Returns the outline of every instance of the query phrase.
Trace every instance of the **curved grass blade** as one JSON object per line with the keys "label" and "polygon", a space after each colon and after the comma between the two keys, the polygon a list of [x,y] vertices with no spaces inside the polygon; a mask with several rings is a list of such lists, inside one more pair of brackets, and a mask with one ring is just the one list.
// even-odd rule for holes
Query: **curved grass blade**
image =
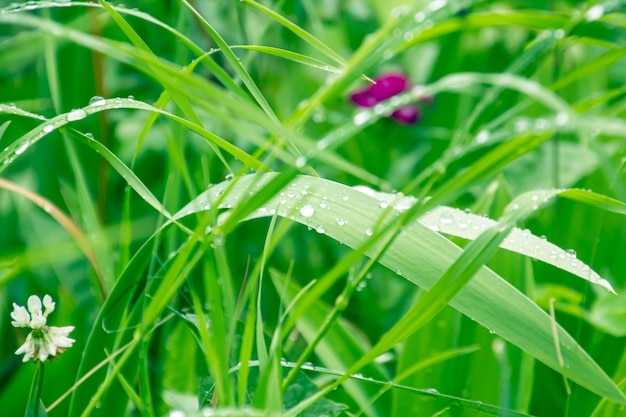
{"label": "curved grass blade", "polygon": [[[249,218],[270,216],[276,214],[317,229],[321,226],[324,233],[336,240],[353,248],[358,248],[365,242],[379,224],[384,209],[377,200],[349,187],[319,178],[299,176],[284,191],[250,214]],[[562,369],[554,350],[551,319],[543,310],[505,281],[483,266],[468,284],[451,300],[450,305],[561,373]],[[429,289],[463,251],[437,233],[417,221],[407,225],[380,260],[382,264],[425,289]],[[604,372],[575,341],[572,337],[559,327],[558,338],[564,362],[567,367],[567,377],[601,396],[605,396],[618,403],[626,403],[626,399]],[[243,201],[248,192],[257,190],[263,183],[253,183],[253,177],[242,177],[222,201],[222,207],[232,207]],[[219,184],[202,194],[179,212],[187,214],[204,210],[216,201],[227,185]],[[266,174],[263,182],[271,181],[275,174]],[[526,196],[532,209],[532,196]],[[391,219],[400,214],[388,213]]]}
{"label": "curved grass blade", "polygon": [[268,16],[279,23],[306,42],[314,48],[329,58],[333,60],[342,67],[345,66],[346,62],[342,57],[324,43],[305,30],[274,11],[260,4],[253,0],[245,0],[245,2]]}
{"label": "curved grass blade", "polygon": [[243,49],[250,50],[274,56],[302,64],[332,73],[338,74],[342,72],[340,69],[325,62],[299,53],[280,48],[258,45],[232,45],[230,49]]}
{"label": "curved grass blade", "polygon": [[[263,164],[256,159],[229,142],[212,133],[203,127],[176,115],[137,100],[117,98],[94,102],[84,108],[74,110],[68,113],[56,116],[33,129],[0,152],[0,172],[18,156],[46,135],[59,128],[71,122],[82,119],[100,111],[122,108],[144,110],[161,114],[168,117],[193,131],[232,155],[248,166],[256,170],[267,169]],[[4,109],[0,108],[0,112]]]}
{"label": "curved grass blade", "polygon": [[209,33],[246,87],[258,104],[272,121],[278,123],[278,119],[271,107],[255,83],[237,57],[232,51],[230,47],[213,27],[209,23],[187,0],[183,0],[183,4],[194,14]]}
{"label": "curved grass blade", "polygon": [[[615,292],[610,283],[584,263],[576,259],[575,251],[565,250],[549,242],[544,238],[535,236],[527,229],[514,228],[501,244],[500,247],[547,263],[566,271],[600,286],[613,293]],[[486,230],[496,224],[495,220],[454,208],[440,206],[420,217],[419,221],[433,231],[470,240],[475,240]],[[603,209],[621,214],[626,214],[626,205],[616,200],[584,190],[557,190],[558,196],[574,199]],[[395,194],[376,192],[370,189],[359,187],[354,188],[376,198],[384,205],[392,207],[399,211],[405,211],[417,202],[416,198]],[[542,200],[547,197],[544,192],[538,191],[530,197],[539,204],[540,194]]]}
{"label": "curved grass blade", "polygon": [[89,261],[97,275],[98,282],[94,284],[101,292],[102,299],[106,299],[107,293],[103,277],[94,253],[88,239],[82,232],[78,225],[60,209],[49,200],[0,177],[0,187],[21,195],[29,200],[33,203],[38,206],[56,220],[59,225],[63,227],[76,243],[85,256]]}

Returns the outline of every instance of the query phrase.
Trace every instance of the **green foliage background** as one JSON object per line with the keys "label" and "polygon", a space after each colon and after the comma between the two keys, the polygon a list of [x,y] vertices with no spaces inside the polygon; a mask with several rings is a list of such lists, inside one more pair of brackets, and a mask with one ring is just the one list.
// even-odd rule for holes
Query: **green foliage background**
{"label": "green foliage background", "polygon": [[[42,400],[51,416],[136,415],[218,415],[519,416],[625,416],[626,340],[625,278],[626,126],[626,8],[622,1],[486,1],[314,0],[256,2],[249,0],[92,2],[36,1],[9,4],[0,0],[0,337],[0,409],[7,417],[25,413],[35,366],[13,355],[26,335],[10,326],[12,303],[24,305],[30,294],[51,294],[58,304],[51,325],[74,325],[75,346],[46,367]],[[545,240],[576,253],[571,263],[585,263],[611,285],[618,295],[570,273],[557,256],[545,263],[512,251],[496,250],[514,225],[537,236],[535,257],[551,254]],[[357,109],[347,97],[379,74],[404,72],[416,88],[372,110]],[[456,207],[500,221],[475,241],[460,233],[437,234],[441,225],[424,217],[441,205]],[[399,106],[431,96],[433,105],[421,103],[422,117],[416,125],[402,125],[384,116]],[[411,208],[394,209],[405,195],[419,199]],[[478,324],[473,313],[487,317],[500,331]],[[371,196],[351,187],[359,185],[385,193]],[[313,217],[302,212],[307,205],[316,208]]]}

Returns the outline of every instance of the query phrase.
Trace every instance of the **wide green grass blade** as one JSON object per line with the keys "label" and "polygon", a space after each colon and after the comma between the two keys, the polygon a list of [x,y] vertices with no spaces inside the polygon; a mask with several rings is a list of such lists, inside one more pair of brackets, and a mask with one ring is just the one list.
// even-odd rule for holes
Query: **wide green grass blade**
{"label": "wide green grass blade", "polygon": [[[276,197],[252,213],[249,217],[264,217],[276,213],[313,228],[322,227],[325,234],[350,247],[359,248],[372,234],[385,210],[381,206],[380,201],[348,187],[323,179],[301,176],[294,180],[287,189],[293,192],[292,197],[288,195]],[[505,281],[483,266],[471,281],[449,302],[452,306],[559,372],[563,369],[554,350],[551,319],[544,311]],[[442,236],[416,221],[405,226],[402,232],[379,260],[382,264],[425,289],[429,289],[449,267],[462,251]],[[572,337],[559,327],[558,339],[567,369],[567,377],[595,393],[621,403],[626,402],[622,394],[602,370],[576,342]],[[217,200],[218,195],[228,184],[219,184],[200,196],[180,212],[188,214],[201,210]],[[251,186],[253,177],[246,177],[239,180],[237,186],[232,188],[222,204],[228,207],[236,206],[248,191],[257,189],[260,185]],[[267,181],[274,177],[268,174]]]}

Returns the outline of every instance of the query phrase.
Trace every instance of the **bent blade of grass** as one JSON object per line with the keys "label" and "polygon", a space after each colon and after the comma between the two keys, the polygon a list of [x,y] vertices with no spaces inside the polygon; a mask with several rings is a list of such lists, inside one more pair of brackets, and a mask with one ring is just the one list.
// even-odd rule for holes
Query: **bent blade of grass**
{"label": "bent blade of grass", "polygon": [[8,120],[1,124],[0,126],[0,142],[11,122],[11,120]]}
{"label": "bent blade of grass", "polygon": [[[263,168],[262,163],[230,143],[196,124],[166,111],[135,100],[115,98],[117,99],[103,100],[96,105],[92,104],[81,109],[74,110],[68,113],[56,116],[41,124],[25,134],[0,152],[0,173],[20,155],[48,134],[72,122],[86,117],[96,112],[119,108],[129,108],[146,110],[168,116],[206,138],[217,146],[225,146],[225,150],[249,166],[257,170]],[[102,155],[139,194],[144,200],[171,221],[171,215],[134,174],[131,170],[126,167],[116,156],[97,141],[77,131],[73,131],[75,137],[89,146]]]}
{"label": "bent blade of grass", "polygon": [[[535,199],[528,193],[517,198],[507,207],[501,220],[493,226],[485,231],[474,241],[469,244],[463,252],[441,276],[428,291],[419,298],[417,302],[388,332],[384,334],[373,348],[350,367],[346,374],[323,390],[303,401],[286,414],[290,417],[294,416],[318,400],[340,384],[346,381],[349,374],[357,371],[383,353],[408,337],[435,317],[465,287],[469,284],[474,276],[495,253],[500,243],[510,231],[517,221],[527,218],[535,209]],[[556,349],[551,356],[556,357],[556,363],[553,367],[561,373],[565,379],[569,376],[562,354],[559,331],[567,335],[552,318],[550,322],[550,329]],[[618,390],[623,404],[626,400],[625,396]],[[551,196],[557,195],[558,191],[554,191]],[[618,388],[611,384],[613,389]]]}
{"label": "bent blade of grass", "polygon": [[[539,61],[540,57],[552,49],[557,41],[556,36],[545,36],[545,34],[541,34],[533,41],[529,47],[524,50],[506,70],[507,73],[518,74]],[[466,138],[477,119],[485,112],[488,107],[494,103],[502,91],[506,87],[500,86],[492,86],[474,107],[471,113],[462,123],[460,128],[455,130],[454,137],[450,146],[451,148],[460,141]]]}
{"label": "bent blade of grass", "polygon": [[[526,229],[513,228],[499,247],[545,262],[602,287],[610,292],[615,293],[610,283],[584,263],[576,259],[576,255],[549,242],[544,238],[536,236]],[[495,225],[495,221],[487,217],[478,215],[450,207],[440,206],[421,216],[418,220],[433,231],[470,240],[477,239],[483,231]],[[558,190],[559,196],[576,200],[603,209],[621,214],[626,214],[626,205],[617,200],[585,190]],[[376,192],[368,189],[365,193],[378,199],[382,204],[389,205],[399,210],[403,210],[416,203],[416,199],[396,194]],[[534,191],[531,198],[540,199],[548,199],[549,192],[544,190]],[[361,192],[365,189],[357,187]]]}
{"label": "bent blade of grass", "polygon": [[414,36],[411,40],[404,42],[397,46],[397,53],[405,50],[417,44],[423,43],[450,33],[486,27],[509,26],[518,26],[535,30],[556,29],[566,27],[568,22],[568,17],[553,12],[530,10],[499,10],[494,11],[474,13],[460,18],[448,19]]}
{"label": "bent blade of grass", "polygon": [[106,160],[120,175],[129,185],[133,189],[151,206],[168,219],[173,218],[167,210],[145,185],[135,174],[132,170],[127,167],[120,159],[101,143],[93,138],[74,129],[71,129],[70,132],[72,136],[92,149]]}
{"label": "bent blade of grass", "polygon": [[346,61],[331,48],[311,34],[299,26],[290,21],[281,15],[253,0],[243,0],[248,4],[265,14],[289,30],[324,55],[333,60],[342,67],[346,66]]}
{"label": "bent blade of grass", "polygon": [[[504,280],[485,267],[480,267],[473,279],[449,302],[452,306],[557,371],[562,371],[554,351],[550,317],[534,303]],[[323,226],[325,234],[353,248],[359,248],[368,238],[368,233],[379,223],[382,210],[379,201],[354,189],[323,179],[301,176],[293,180],[290,190],[294,191],[294,198],[282,205],[279,198],[275,197],[249,215],[249,218],[270,216],[274,207],[279,216],[291,218],[295,221],[313,227]],[[429,289],[463,251],[449,241],[420,223],[416,221],[406,225],[401,233],[380,259],[381,263],[423,288]],[[569,366],[567,376],[577,383],[596,393],[619,403],[626,403],[626,399],[604,372],[570,335],[559,327],[558,336],[564,361]],[[252,188],[252,177],[243,177],[223,200],[223,204],[230,207],[237,205],[248,193],[263,185],[258,183]],[[216,201],[219,193],[227,184],[220,184],[212,187],[179,212],[189,214],[200,210]],[[275,174],[266,174],[266,181],[270,181]],[[532,202],[532,196],[525,196]]]}
{"label": "bent blade of grass", "polygon": [[93,285],[100,289],[100,294],[103,300],[107,297],[107,293],[103,278],[99,266],[88,239],[74,221],[50,201],[41,196],[21,187],[18,185],[0,177],[0,187],[16,193],[26,198],[38,206],[56,220],[59,225],[63,227],[74,240],[94,269],[98,282]]}
{"label": "bent blade of grass", "polygon": [[182,0],[184,5],[198,18],[200,22],[209,33],[211,37],[216,43],[230,64],[256,101],[258,105],[262,108],[268,117],[274,122],[278,123],[278,119],[271,107],[255,83],[237,57],[232,51],[229,46],[219,34],[199,12],[186,0]]}
{"label": "bent blade of grass", "polygon": [[230,49],[245,49],[263,53],[306,65],[315,68],[323,70],[328,72],[337,74],[342,73],[340,69],[325,62],[299,53],[280,48],[258,45],[233,45]]}
{"label": "bent blade of grass", "polygon": [[[77,30],[26,14],[0,14],[0,23],[4,23],[36,28],[45,31],[53,36],[64,38],[90,49],[100,52],[114,59],[127,63],[148,74],[153,75],[152,67],[166,71],[172,77],[169,81],[191,101],[207,110],[211,115],[230,124],[233,118],[226,118],[223,113],[227,111],[237,115],[238,122],[248,122],[265,129],[275,137],[288,137],[292,142],[313,155],[319,160],[335,166],[364,181],[383,186],[386,182],[336,154],[315,147],[316,142],[295,130],[293,126],[289,127],[273,121],[256,105],[227,92],[202,77],[182,72],[180,68],[163,60],[158,60],[152,55],[144,52],[125,43],[113,41],[109,39],[95,37]],[[207,139],[212,134],[185,119],[170,115],[176,120]],[[255,170],[264,165],[252,157],[247,160],[234,156]],[[228,142],[221,142],[232,150],[238,149]],[[116,99],[120,104],[129,103],[124,99]],[[2,152],[0,152],[0,171],[3,163]],[[284,161],[293,165],[292,160]],[[114,104],[109,108],[117,108]]]}

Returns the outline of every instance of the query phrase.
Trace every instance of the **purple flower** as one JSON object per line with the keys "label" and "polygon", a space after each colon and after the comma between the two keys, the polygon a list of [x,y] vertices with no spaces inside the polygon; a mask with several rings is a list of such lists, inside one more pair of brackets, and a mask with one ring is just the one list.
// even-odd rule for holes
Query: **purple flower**
{"label": "purple flower", "polygon": [[[370,108],[396,95],[406,91],[411,87],[408,78],[402,74],[398,73],[389,73],[375,78],[375,83],[362,90],[357,91],[351,94],[350,99],[356,105],[361,107]],[[415,105],[406,105],[395,110],[390,117],[402,124],[413,124],[417,122],[421,115],[420,109]],[[426,104],[432,104],[432,98],[429,97],[422,100]]]}

